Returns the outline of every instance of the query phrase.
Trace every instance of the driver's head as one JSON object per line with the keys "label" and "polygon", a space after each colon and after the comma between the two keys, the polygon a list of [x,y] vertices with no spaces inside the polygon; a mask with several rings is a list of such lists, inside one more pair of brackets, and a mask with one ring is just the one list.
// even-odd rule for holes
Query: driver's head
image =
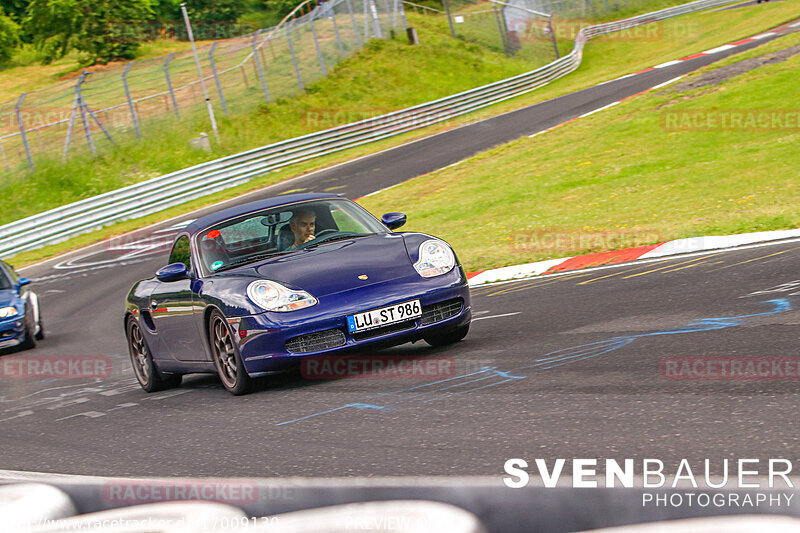
{"label": "driver's head", "polygon": [[315,225],[316,215],[314,211],[310,209],[305,208],[294,212],[289,222],[290,228],[294,234],[296,244],[307,242],[310,236],[312,239],[315,232]]}

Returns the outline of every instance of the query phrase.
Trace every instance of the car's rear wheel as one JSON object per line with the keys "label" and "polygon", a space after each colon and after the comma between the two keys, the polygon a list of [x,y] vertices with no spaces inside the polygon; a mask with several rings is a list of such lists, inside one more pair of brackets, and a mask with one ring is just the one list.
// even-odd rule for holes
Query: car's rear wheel
{"label": "car's rear wheel", "polygon": [[469,323],[456,329],[444,334],[424,337],[425,342],[434,347],[449,345],[460,341],[468,334],[469,328]]}
{"label": "car's rear wheel", "polygon": [[155,365],[149,348],[139,325],[134,319],[128,320],[127,335],[131,360],[135,375],[141,387],[147,392],[155,392],[180,385],[182,378],[181,374],[170,374],[164,375],[159,373]]}
{"label": "car's rear wheel", "polygon": [[209,342],[217,371],[224,387],[234,395],[243,395],[251,391],[253,382],[252,378],[246,372],[229,326],[223,315],[218,311],[213,311],[209,320]]}

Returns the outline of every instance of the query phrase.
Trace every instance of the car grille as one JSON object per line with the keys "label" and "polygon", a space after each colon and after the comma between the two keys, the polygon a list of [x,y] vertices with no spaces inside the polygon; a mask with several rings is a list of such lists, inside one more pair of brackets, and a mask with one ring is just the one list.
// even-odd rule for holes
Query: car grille
{"label": "car grille", "polygon": [[306,353],[330,349],[344,345],[346,341],[344,333],[338,329],[333,329],[299,336],[288,340],[285,344],[287,351],[294,353]]}
{"label": "car grille", "polygon": [[457,315],[461,310],[463,306],[463,301],[460,297],[455,299],[449,300],[429,306],[423,307],[422,316],[420,320],[422,325],[427,325],[435,323]]}

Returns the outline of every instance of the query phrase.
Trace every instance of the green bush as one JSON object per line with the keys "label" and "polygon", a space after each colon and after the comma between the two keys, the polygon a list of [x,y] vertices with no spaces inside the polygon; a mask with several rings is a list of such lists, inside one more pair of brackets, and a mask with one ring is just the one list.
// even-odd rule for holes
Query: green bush
{"label": "green bush", "polygon": [[0,9],[0,64],[6,63],[13,55],[16,48],[19,44],[19,36],[20,28],[12,19],[8,17]]}

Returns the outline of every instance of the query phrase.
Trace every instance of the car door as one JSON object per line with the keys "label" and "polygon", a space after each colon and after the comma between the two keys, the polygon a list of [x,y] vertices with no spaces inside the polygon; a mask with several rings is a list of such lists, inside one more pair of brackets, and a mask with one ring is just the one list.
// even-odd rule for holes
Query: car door
{"label": "car door", "polygon": [[[194,288],[200,281],[194,278],[168,282],[160,282],[150,295],[151,314],[163,348],[175,359],[182,361],[205,361],[207,358],[204,347],[204,338],[198,326],[199,321],[196,315],[203,309],[196,305],[197,295]],[[171,251],[168,264],[183,263],[192,271],[189,235],[181,235],[176,241]]]}

